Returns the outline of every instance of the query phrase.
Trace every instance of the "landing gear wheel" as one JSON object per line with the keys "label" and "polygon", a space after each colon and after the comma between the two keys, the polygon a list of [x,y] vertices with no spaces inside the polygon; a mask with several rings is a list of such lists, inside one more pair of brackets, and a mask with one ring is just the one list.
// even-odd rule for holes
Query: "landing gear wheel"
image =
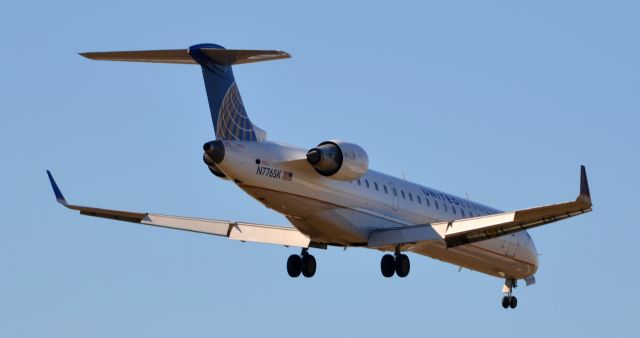
{"label": "landing gear wheel", "polygon": [[502,291],[506,294],[502,299],[501,303],[503,308],[507,309],[508,308],[515,309],[517,306],[517,302],[518,302],[516,297],[512,295],[513,289],[517,288],[517,280],[513,279],[506,279]]}
{"label": "landing gear wheel", "polygon": [[306,277],[308,278],[313,277],[316,271],[316,261],[314,257],[314,256],[307,254],[303,254],[301,258],[301,264],[302,274]]}
{"label": "landing gear wheel", "polygon": [[509,308],[510,304],[510,300],[508,296],[504,296],[502,299],[502,307],[506,309]]}
{"label": "landing gear wheel", "polygon": [[397,256],[396,254],[395,265],[395,271],[398,276],[402,278],[406,277],[409,273],[410,269],[410,262],[408,256],[404,254],[398,254]]}
{"label": "landing gear wheel", "polygon": [[[287,261],[287,271],[290,277],[295,278],[299,276],[301,274],[302,270],[302,260],[300,256],[298,255],[290,255]],[[315,270],[315,265],[314,267],[314,272]]]}
{"label": "landing gear wheel", "polygon": [[386,254],[382,257],[380,265],[382,274],[384,277],[388,278],[393,276],[395,272],[395,260],[393,256],[389,254]]}

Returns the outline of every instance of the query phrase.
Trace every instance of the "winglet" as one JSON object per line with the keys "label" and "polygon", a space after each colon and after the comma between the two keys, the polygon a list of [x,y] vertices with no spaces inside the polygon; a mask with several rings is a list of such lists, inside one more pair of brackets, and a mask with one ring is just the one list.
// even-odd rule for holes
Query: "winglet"
{"label": "winglet", "polygon": [[577,199],[577,200],[582,201],[589,204],[590,205],[592,204],[591,199],[586,170],[584,165],[581,165],[580,189],[580,194]]}
{"label": "winglet", "polygon": [[49,179],[53,190],[57,201],[61,204],[66,206],[68,204],[67,203],[63,195],[49,170],[46,170]]}

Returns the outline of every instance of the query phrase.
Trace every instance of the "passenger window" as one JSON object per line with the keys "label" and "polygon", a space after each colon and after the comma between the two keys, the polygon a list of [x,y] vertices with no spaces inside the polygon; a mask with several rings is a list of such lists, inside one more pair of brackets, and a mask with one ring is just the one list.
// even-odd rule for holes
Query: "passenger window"
{"label": "passenger window", "polygon": [[377,182],[374,182],[374,186],[376,191],[380,190],[379,189]]}
{"label": "passenger window", "polygon": [[426,197],[425,196],[425,201],[428,207],[430,207],[430,202],[428,198]]}
{"label": "passenger window", "polygon": [[448,207],[446,203],[443,203],[444,208],[445,212],[448,212]]}
{"label": "passenger window", "polygon": [[409,191],[408,196],[409,194],[409,200],[412,201],[413,201],[413,198],[411,193]]}
{"label": "passenger window", "polygon": [[456,210],[454,206],[453,207],[452,205],[452,210],[454,215],[458,214],[456,212]]}
{"label": "passenger window", "polygon": [[369,182],[366,178],[365,181],[366,188],[369,188]]}
{"label": "passenger window", "polygon": [[394,196],[398,196],[396,188],[391,189],[393,190],[393,192]]}
{"label": "passenger window", "polygon": [[360,187],[361,185],[361,180],[359,179],[357,179],[357,183]]}
{"label": "passenger window", "polygon": [[465,218],[466,217],[464,209],[460,209],[462,217]]}
{"label": "passenger window", "polygon": [[439,206],[438,201],[436,201],[434,200],[435,205],[436,209],[438,209],[439,211]]}
{"label": "passenger window", "polygon": [[383,185],[384,191],[386,195],[388,192],[387,186],[385,185]]}
{"label": "passenger window", "polygon": [[405,199],[406,199],[405,194],[406,193],[402,190],[401,189],[402,198]]}
{"label": "passenger window", "polygon": [[418,202],[419,204],[423,203],[421,201],[421,199],[420,195],[416,195]]}

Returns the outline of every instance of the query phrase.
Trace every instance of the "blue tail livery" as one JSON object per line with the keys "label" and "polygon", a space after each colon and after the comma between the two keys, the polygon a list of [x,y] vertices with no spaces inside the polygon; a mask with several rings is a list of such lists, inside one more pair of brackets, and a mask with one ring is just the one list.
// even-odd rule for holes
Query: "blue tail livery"
{"label": "blue tail livery", "polygon": [[213,125],[216,138],[226,140],[261,141],[266,138],[266,133],[255,126],[249,118],[245,108],[232,71],[232,65],[237,64],[266,61],[287,58],[291,57],[288,53],[274,50],[231,50],[215,44],[197,44],[186,49],[170,50],[129,51],[80,53],[84,57],[95,60],[127,61],[161,63],[196,64],[201,65]]}

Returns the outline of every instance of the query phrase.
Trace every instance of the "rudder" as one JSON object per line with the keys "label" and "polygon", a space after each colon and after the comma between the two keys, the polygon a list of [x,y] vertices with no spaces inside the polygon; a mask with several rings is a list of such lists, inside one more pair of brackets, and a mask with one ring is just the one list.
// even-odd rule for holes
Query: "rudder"
{"label": "rudder", "polygon": [[209,57],[202,51],[203,48],[210,49],[224,49],[224,47],[213,44],[199,44],[189,48],[189,55],[201,66],[212,120],[217,139],[252,141],[257,141],[256,133],[254,127],[247,114],[233,74],[232,68],[230,64],[224,64]]}
{"label": "rudder", "polygon": [[80,53],[84,57],[95,60],[185,64],[197,64],[201,66],[215,134],[218,139],[252,141],[259,141],[266,138],[266,133],[251,122],[247,114],[235,80],[231,66],[237,64],[257,62],[289,58],[289,54],[283,51],[271,50],[230,50],[215,44],[198,44],[185,49],[129,51],[92,52]]}

